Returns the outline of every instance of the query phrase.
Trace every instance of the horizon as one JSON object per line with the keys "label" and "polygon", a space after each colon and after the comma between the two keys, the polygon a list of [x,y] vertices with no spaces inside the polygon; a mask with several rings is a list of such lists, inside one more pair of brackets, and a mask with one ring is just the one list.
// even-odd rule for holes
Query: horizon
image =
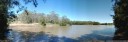
{"label": "horizon", "polygon": [[[112,3],[111,0],[53,0],[55,1],[51,0],[47,0],[44,4],[43,1],[39,0],[38,1],[38,5],[39,6],[35,7],[31,4],[24,5],[26,6],[28,10],[33,11],[35,11],[39,13],[43,13],[48,14],[52,11],[55,11],[60,17],[64,16],[68,16],[66,17],[68,18],[72,21],[94,21],[102,23],[113,23],[113,20],[111,16],[109,16],[114,14],[112,10],[111,11],[112,7]],[[17,8],[13,9],[16,10],[16,9]]]}

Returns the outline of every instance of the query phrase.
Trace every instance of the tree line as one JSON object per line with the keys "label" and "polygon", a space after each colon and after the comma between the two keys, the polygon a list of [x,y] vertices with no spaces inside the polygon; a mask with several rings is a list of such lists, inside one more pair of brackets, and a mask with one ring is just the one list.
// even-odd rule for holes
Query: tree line
{"label": "tree line", "polygon": [[[67,17],[67,16],[58,17],[60,16],[54,11],[52,11],[48,14],[42,13],[38,13],[27,10],[25,10],[25,11],[18,15],[16,16],[18,17],[14,16],[17,18],[13,19],[11,19],[13,18],[9,19],[9,22],[11,20],[12,21],[16,20],[17,21],[21,21],[23,23],[41,23],[42,25],[46,25],[46,23],[59,24],[60,26],[73,25],[113,25],[113,23],[103,23],[92,21],[72,21],[68,18]],[[14,17],[13,14],[12,16]]]}
{"label": "tree line", "polygon": [[103,23],[92,21],[70,21],[70,24],[75,25],[113,25],[113,23]]}
{"label": "tree line", "polygon": [[[62,26],[66,26],[68,23],[69,25],[70,19],[67,18],[67,16],[58,17],[60,16],[54,11],[52,11],[48,14],[42,13],[38,13],[27,10],[23,10],[25,11],[20,14],[19,13],[15,19],[14,17],[14,21],[19,21],[23,23],[29,23],[27,24],[32,23],[39,23],[43,25],[46,25],[46,23],[59,24]],[[12,19],[11,20],[13,23]],[[10,19],[9,20],[10,22]]]}

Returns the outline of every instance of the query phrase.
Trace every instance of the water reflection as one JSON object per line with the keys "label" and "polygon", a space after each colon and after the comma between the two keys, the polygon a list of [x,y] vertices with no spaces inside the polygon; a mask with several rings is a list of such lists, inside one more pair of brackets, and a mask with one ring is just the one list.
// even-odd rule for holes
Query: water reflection
{"label": "water reflection", "polygon": [[58,27],[60,28],[45,28],[44,27],[43,32],[35,33],[37,32],[22,32],[14,31],[10,31],[9,38],[10,40],[11,38],[12,42],[83,42],[93,40],[112,40],[112,39],[114,32],[114,27],[112,26],[106,26],[102,25],[98,26],[86,25],[81,26],[83,25],[80,26],[78,25],[74,25],[66,28]]}
{"label": "water reflection", "polygon": [[10,32],[12,33],[11,37],[8,38],[12,40],[11,42],[75,42],[77,40],[73,39],[64,37],[61,37],[61,38],[55,35],[50,35],[46,34],[43,32],[36,33],[32,32],[19,32],[14,31]]}
{"label": "water reflection", "polygon": [[[105,25],[73,25],[69,27],[65,27],[51,28],[45,28],[42,30],[46,33],[56,35],[60,37],[64,37],[63,36],[75,39],[76,38],[80,37],[82,35],[88,34],[92,34],[94,30],[95,31],[101,31],[105,33],[103,34],[109,35],[106,33],[110,33],[109,32],[113,34],[115,30],[114,26],[112,25],[107,25],[109,26]],[[108,30],[105,30],[106,29]]]}

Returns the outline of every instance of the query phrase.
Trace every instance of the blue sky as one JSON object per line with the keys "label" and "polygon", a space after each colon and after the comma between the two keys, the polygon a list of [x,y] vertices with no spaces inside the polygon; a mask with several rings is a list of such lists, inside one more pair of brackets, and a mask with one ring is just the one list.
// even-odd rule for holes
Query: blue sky
{"label": "blue sky", "polygon": [[114,14],[113,13],[112,8],[112,4],[111,0],[46,0],[46,3],[45,3],[41,0],[37,0],[38,2],[38,7],[35,8],[33,5],[34,4],[28,4],[24,6],[29,7],[27,9],[32,11],[36,10],[36,12],[44,13],[49,14],[49,12],[54,11],[58,14],[59,14],[60,17],[65,15],[66,16],[71,20],[87,21],[97,21],[102,23],[109,22],[107,23],[112,23],[113,21],[112,17],[110,15]]}

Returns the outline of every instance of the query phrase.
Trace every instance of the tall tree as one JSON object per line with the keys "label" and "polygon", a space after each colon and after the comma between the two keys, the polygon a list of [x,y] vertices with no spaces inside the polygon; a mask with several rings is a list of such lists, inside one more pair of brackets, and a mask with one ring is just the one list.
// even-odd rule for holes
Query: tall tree
{"label": "tall tree", "polygon": [[[20,7],[18,8],[20,9],[16,12],[22,11],[20,10],[23,10],[24,7],[20,5],[20,4],[19,0],[0,0],[0,40],[2,40],[6,39],[6,36],[5,35],[8,29],[7,19],[8,15],[6,15],[10,12],[8,11],[10,8],[14,8],[16,6]],[[37,0],[21,0],[25,2],[25,4],[32,2],[35,7],[37,7],[38,3],[37,4]],[[45,1],[46,0],[44,0],[44,1]]]}
{"label": "tall tree", "polygon": [[114,0],[115,4],[114,4],[113,8],[115,15],[113,16],[115,28],[116,28],[115,35],[113,39],[115,40],[126,39],[128,40],[128,35],[127,37],[128,33],[128,0]]}

